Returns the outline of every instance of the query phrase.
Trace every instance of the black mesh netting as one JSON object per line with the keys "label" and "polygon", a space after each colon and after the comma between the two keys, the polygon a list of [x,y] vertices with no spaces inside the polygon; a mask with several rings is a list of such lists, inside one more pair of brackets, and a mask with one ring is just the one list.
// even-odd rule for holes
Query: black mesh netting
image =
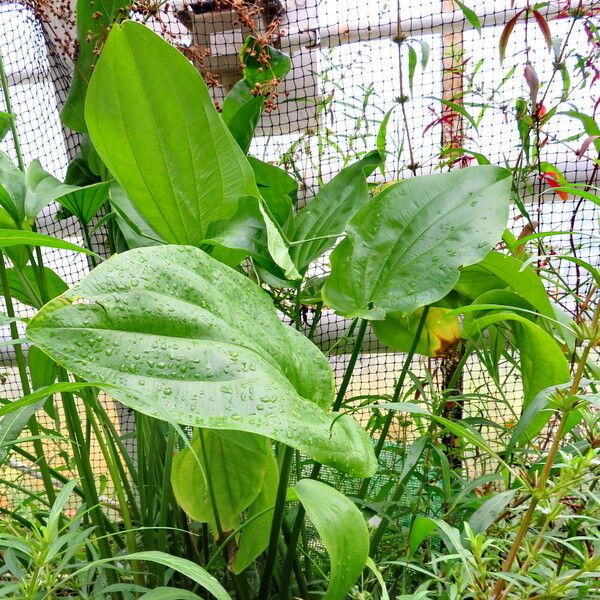
{"label": "black mesh netting", "polygon": [[[379,126],[387,112],[394,107],[387,129],[388,158],[384,175],[378,173],[373,181],[389,181],[431,172],[443,163],[457,167],[473,163],[478,152],[495,164],[515,165],[520,151],[519,134],[514,115],[516,99],[530,94],[522,72],[527,59],[535,64],[546,106],[553,106],[563,92],[563,78],[553,70],[554,58],[538,28],[531,21],[519,20],[510,39],[504,64],[500,64],[498,49],[503,25],[516,13],[509,2],[487,0],[473,3],[483,29],[480,33],[449,0],[425,3],[416,0],[383,2],[376,0],[300,0],[270,3],[273,18],[280,18],[278,46],[293,57],[293,69],[280,91],[277,110],[264,115],[250,153],[281,165],[300,180],[303,200],[309,199],[318,186],[362,153],[376,147]],[[0,47],[7,71],[25,164],[38,157],[45,169],[62,178],[80,140],[61,125],[58,114],[69,85],[70,63],[51,41],[62,31],[55,21],[43,24],[27,5],[1,1],[0,6]],[[587,291],[585,272],[572,262],[554,260],[555,255],[572,254],[594,265],[598,265],[598,214],[595,205],[570,196],[564,202],[540,176],[524,190],[525,207],[541,231],[572,232],[545,240],[540,266],[549,261],[569,285]],[[149,24],[181,45],[198,50],[202,71],[219,75],[222,86],[213,87],[216,102],[239,75],[237,54],[245,33],[232,12],[210,10],[214,2],[203,1],[196,4],[170,4]],[[568,3],[560,2],[544,8],[555,38],[569,41],[563,60],[568,62],[572,78],[563,111],[576,110],[593,116],[598,98],[593,66],[585,63],[593,48],[585,18],[575,22],[561,13]],[[474,399],[465,403],[465,416],[478,416],[507,424],[519,410],[520,382],[513,364],[502,365],[500,386],[492,382],[475,358],[469,362],[462,386]],[[595,182],[594,144],[579,152],[586,137],[581,122],[564,113],[553,118],[552,132],[544,132],[539,144],[543,161],[557,166],[571,183]],[[391,394],[404,357],[387,351],[369,333],[346,397]],[[341,378],[348,359],[348,344],[343,340],[350,324],[328,312],[320,322],[315,341],[330,353],[337,377]],[[46,263],[71,285],[90,268],[84,256],[57,250],[43,250]],[[56,207],[50,207],[37,222],[40,231],[82,243],[81,231],[74,219],[56,220]],[[16,398],[21,394],[14,372],[11,350],[1,348],[5,374],[4,398]],[[412,367],[418,378],[429,374],[433,386],[442,384],[443,361],[418,359]],[[575,305],[552,277],[548,284],[551,295],[572,313]],[[132,429],[134,418],[113,406],[112,411],[123,432]],[[401,442],[411,438],[410,425],[398,421],[392,434]],[[512,227],[517,236],[526,224],[515,206]],[[449,109],[449,103],[461,103],[473,117],[473,121]],[[0,147],[14,157],[10,134]],[[100,452],[92,446],[99,473],[104,469]],[[386,456],[391,469],[397,454],[392,444]],[[327,270],[326,260],[314,270],[316,274]],[[460,145],[472,153],[451,151]],[[101,248],[103,239],[101,231],[95,238]]]}

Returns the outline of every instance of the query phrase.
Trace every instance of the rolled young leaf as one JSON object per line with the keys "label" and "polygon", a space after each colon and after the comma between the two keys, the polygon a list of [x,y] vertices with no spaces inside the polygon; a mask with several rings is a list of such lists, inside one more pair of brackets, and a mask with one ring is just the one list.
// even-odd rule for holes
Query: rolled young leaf
{"label": "rolled young leaf", "polygon": [[237,549],[230,568],[234,573],[238,574],[246,568],[264,551],[268,544],[270,531],[273,518],[273,509],[275,505],[279,473],[277,461],[271,450],[267,460],[263,484],[257,497],[247,510],[246,521],[239,537]]}
{"label": "rolled young leaf", "polygon": [[368,559],[369,547],[369,536],[367,526],[362,514],[352,501],[334,488],[313,479],[302,479],[295,485],[294,489],[308,516],[321,538],[330,558],[331,568],[328,587],[323,600],[343,600],[363,570]]}
{"label": "rolled young leaf", "polygon": [[84,379],[99,379],[119,388],[109,392],[126,406],[163,420],[205,428],[247,431],[277,440],[303,451],[314,459],[356,476],[370,476],[377,466],[369,437],[352,417],[327,414],[333,395],[333,376],[327,359],[309,340],[280,321],[268,296],[246,277],[219,263],[200,250],[186,246],[161,246],[132,250],[104,262],[63,295],[47,304],[29,323],[27,336],[59,363]]}
{"label": "rolled young leaf", "polygon": [[[240,515],[257,497],[263,485],[267,462],[271,451],[265,438],[238,431],[232,433],[207,430],[202,430],[194,436],[189,447],[185,447],[174,457],[171,480],[176,500],[189,516],[198,521],[210,523],[214,533],[231,531],[239,525]],[[214,494],[219,520],[218,525],[208,487],[209,481]]]}
{"label": "rolled young leaf", "polygon": [[243,196],[259,196],[253,174],[246,158],[214,107],[206,85],[192,64],[176,49],[142,24],[128,21],[113,27],[94,71],[87,94],[85,114],[90,137],[100,157],[123,188],[147,224],[169,243],[197,245],[204,239],[208,225],[214,221],[230,218],[236,211],[239,198]]}
{"label": "rolled young leaf", "polygon": [[508,219],[510,184],[510,171],[492,166],[478,166],[447,173],[413,178],[387,188],[364,205],[349,224],[347,236],[331,254],[332,274],[323,289],[323,301],[343,316],[381,319],[387,310],[410,313],[422,306],[438,301],[450,292],[458,280],[460,267],[475,264],[484,258],[501,237]]}

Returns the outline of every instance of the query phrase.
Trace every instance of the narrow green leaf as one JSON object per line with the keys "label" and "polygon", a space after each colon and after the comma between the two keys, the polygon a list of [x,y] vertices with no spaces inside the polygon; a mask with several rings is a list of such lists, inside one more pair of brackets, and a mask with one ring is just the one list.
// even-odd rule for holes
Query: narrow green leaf
{"label": "narrow green leaf", "polygon": [[512,501],[516,494],[516,490],[512,489],[501,492],[495,493],[475,511],[469,520],[469,524],[474,534],[485,533],[489,527],[493,524],[495,520],[506,508]]}
{"label": "narrow green leaf", "polygon": [[0,248],[9,248],[22,245],[56,248],[78,252],[93,256],[100,260],[104,260],[100,256],[86,249],[66,241],[50,236],[30,231],[22,230],[0,229]]}
{"label": "narrow green leaf", "polygon": [[0,111],[0,141],[4,138],[11,129],[13,123],[15,119],[15,115],[11,113],[3,112],[5,111]]}
{"label": "narrow green leaf", "polygon": [[27,395],[18,400],[13,401],[0,407],[0,416],[6,415],[12,413],[21,408],[35,403],[39,400],[44,399],[55,393],[80,391],[81,389],[92,388],[91,387],[112,389],[113,386],[104,383],[94,382],[83,383],[83,382],[62,382],[49,385]]}
{"label": "narrow green leaf", "polygon": [[160,551],[142,551],[118,556],[114,558],[109,558],[97,560],[89,563],[77,572],[84,572],[97,566],[111,562],[124,561],[147,561],[156,563],[173,569],[191,579],[212,594],[218,600],[232,600],[227,592],[216,579],[203,568],[189,560],[171,555]]}
{"label": "narrow green leaf", "polygon": [[363,570],[367,562],[369,549],[369,534],[364,518],[352,501],[335,489],[319,481],[308,479],[302,479],[294,487],[300,501],[323,542],[330,558],[331,568],[328,587],[323,600],[343,600]]}
{"label": "narrow green leaf", "polygon": [[435,531],[437,527],[435,521],[428,517],[418,516],[414,520],[409,539],[409,544],[410,554],[413,555],[427,537]]}
{"label": "narrow green leaf", "polygon": [[489,290],[507,287],[516,292],[526,300],[541,314],[551,319],[555,318],[554,310],[542,281],[533,268],[524,266],[522,260],[492,250],[481,262],[463,269],[455,290],[472,301],[477,297]]}
{"label": "narrow green leaf", "polygon": [[417,56],[416,52],[413,47],[409,45],[408,48],[408,78],[409,88],[412,95],[413,89],[414,76],[415,72],[417,63]]}
{"label": "narrow green leaf", "polygon": [[377,151],[366,154],[361,160],[345,168],[328,183],[321,188],[318,194],[295,215],[293,241],[296,245],[291,248],[291,256],[301,273],[305,273],[310,263],[321,256],[335,244],[335,237],[326,237],[342,234],[349,222],[356,213],[368,200],[368,189],[366,179],[383,161],[383,156]]}
{"label": "narrow green leaf", "polygon": [[167,587],[158,587],[142,595],[139,600],[202,600],[202,597],[192,592],[180,589]]}
{"label": "narrow green leaf", "polygon": [[468,7],[463,3],[458,0],[454,0],[463,13],[465,17],[468,21],[473,27],[475,29],[481,34],[481,24],[478,16],[472,9]]}
{"label": "narrow green leaf", "polygon": [[450,108],[455,112],[459,114],[469,122],[476,132],[478,132],[478,128],[476,122],[469,112],[467,111],[463,105],[441,98],[443,99],[436,99],[444,105]]}

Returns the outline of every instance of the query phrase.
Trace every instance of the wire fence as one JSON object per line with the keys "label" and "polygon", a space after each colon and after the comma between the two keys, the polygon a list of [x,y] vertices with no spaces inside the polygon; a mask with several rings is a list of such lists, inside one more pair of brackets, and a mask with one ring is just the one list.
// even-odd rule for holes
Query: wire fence
{"label": "wire fence", "polygon": [[[286,2],[268,2],[269,11],[258,25],[266,28],[271,19],[279,19],[277,45],[292,56],[293,69],[279,91],[277,109],[263,115],[250,154],[282,166],[299,179],[302,201],[306,201],[340,169],[377,145],[378,128],[391,109],[387,140],[388,156],[384,173],[375,174],[373,182],[391,181],[474,163],[481,154],[493,164],[514,166],[522,149],[515,113],[516,100],[531,93],[522,72],[527,62],[535,63],[545,110],[563,98],[563,109],[538,144],[543,162],[553,165],[572,183],[592,183],[597,170],[593,143],[581,152],[586,135],[573,110],[594,116],[599,100],[595,69],[585,58],[596,50],[589,30],[595,19],[575,19],[567,17],[568,2],[550,3],[543,9],[555,39],[568,42],[563,57],[573,77],[567,85],[556,69],[557,58],[534,21],[518,20],[501,64],[498,50],[503,26],[518,13],[511,2],[482,1],[475,3],[476,22],[450,0],[426,3],[414,0],[392,1],[298,0]],[[60,124],[59,111],[68,91],[71,63],[59,37],[73,35],[68,19],[61,23],[54,12],[45,20],[28,3],[0,1],[0,48],[8,72],[10,93],[25,161],[40,159],[43,167],[61,179],[82,140]],[[247,32],[235,12],[212,1],[166,4],[147,22],[190,55],[209,81],[217,105],[239,74],[238,50]],[[595,266],[599,263],[597,206],[570,196],[563,200],[543,177],[537,177],[523,191],[524,204],[540,231],[565,231],[569,233],[552,237],[539,261],[550,261],[572,289],[583,276],[575,263],[552,258],[571,253]],[[482,417],[505,424],[515,419],[522,388],[513,364],[503,364],[501,386],[494,385],[476,360],[470,360],[463,383],[464,391],[474,398],[465,405],[465,416]],[[347,393],[348,398],[391,394],[405,356],[384,348],[372,335],[368,335]],[[322,348],[332,348],[331,361],[339,382],[349,358],[343,341],[350,323],[325,310],[314,341]],[[58,250],[43,250],[46,264],[72,285],[90,269],[85,258]],[[56,206],[50,206],[37,223],[41,232],[81,243],[82,233],[74,219],[57,220]],[[10,349],[0,350],[5,373],[3,397],[11,399],[21,396]],[[443,360],[419,358],[412,363],[415,375],[442,384]],[[576,306],[554,281],[549,281],[549,293],[571,314]],[[133,416],[119,407],[111,408],[123,432],[133,429]],[[521,233],[526,223],[515,205],[510,225],[516,236]],[[399,421],[393,433],[399,442],[410,438],[410,426]],[[0,145],[10,155],[14,155],[9,135]],[[309,274],[327,273],[326,259]],[[61,443],[54,438],[56,461],[61,460]],[[92,448],[100,473],[103,468],[100,452]],[[101,250],[104,236],[100,230],[95,241]],[[389,460],[392,471],[395,458],[391,447]],[[21,315],[31,312],[27,307],[18,306]]]}

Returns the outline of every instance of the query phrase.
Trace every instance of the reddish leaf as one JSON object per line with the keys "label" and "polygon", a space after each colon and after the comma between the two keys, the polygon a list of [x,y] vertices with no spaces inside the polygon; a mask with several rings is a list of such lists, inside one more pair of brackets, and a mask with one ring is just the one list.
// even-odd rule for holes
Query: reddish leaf
{"label": "reddish leaf", "polygon": [[589,136],[583,143],[579,149],[576,153],[579,160],[584,154],[585,154],[589,147],[595,140],[599,138],[599,136]]}
{"label": "reddish leaf", "polygon": [[547,21],[545,17],[537,10],[533,10],[532,12],[535,19],[539,27],[543,34],[547,45],[550,50],[551,47],[551,34],[549,26]]}
{"label": "reddish leaf", "polygon": [[510,36],[519,18],[523,13],[525,9],[519,11],[507,22],[501,35],[499,46],[500,54],[500,62],[502,63],[505,57],[507,44]]}
{"label": "reddish leaf", "polygon": [[[541,176],[548,185],[553,188],[561,188],[562,185],[559,179],[559,175],[554,171],[549,170],[541,174]],[[565,202],[568,198],[568,193],[562,190],[557,190],[556,192],[560,198]]]}

